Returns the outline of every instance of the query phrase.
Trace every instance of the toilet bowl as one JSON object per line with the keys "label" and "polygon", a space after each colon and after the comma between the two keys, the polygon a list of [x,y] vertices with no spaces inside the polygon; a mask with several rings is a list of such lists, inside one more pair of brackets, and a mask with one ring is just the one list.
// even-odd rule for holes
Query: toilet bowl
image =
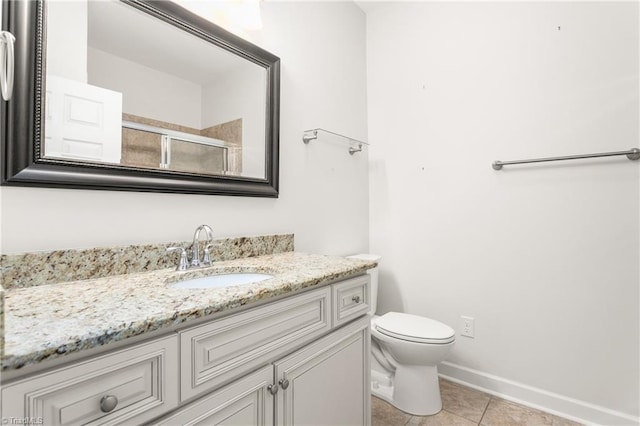
{"label": "toilet bowl", "polygon": [[[378,364],[382,369],[372,369],[372,392],[403,411],[415,415],[434,415],[442,409],[442,405],[439,387],[437,366],[449,353],[455,341],[455,333],[451,328],[437,321],[419,316],[394,312],[390,312],[382,316],[373,318],[371,327],[372,349],[377,359],[382,355],[387,362],[386,367],[378,360]],[[385,377],[386,387],[374,382],[380,377],[380,372]]]}
{"label": "toilet bowl", "polygon": [[[394,312],[390,312],[380,316],[375,316],[378,282],[378,267],[368,271],[371,278],[371,378],[372,394],[388,402],[399,409],[413,415],[430,415],[438,413],[442,408],[438,379],[437,365],[446,358],[455,342],[455,331],[447,325],[432,319],[416,315]],[[350,258],[379,261],[381,257],[373,255],[357,255]]]}

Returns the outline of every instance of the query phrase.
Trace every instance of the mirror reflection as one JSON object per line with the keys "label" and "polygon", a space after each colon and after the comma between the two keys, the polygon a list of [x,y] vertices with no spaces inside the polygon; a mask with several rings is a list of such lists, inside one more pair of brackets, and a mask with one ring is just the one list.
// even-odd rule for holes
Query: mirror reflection
{"label": "mirror reflection", "polygon": [[158,169],[192,174],[240,176],[265,179],[265,141],[267,72],[264,68],[127,4],[114,0],[84,1],[53,1],[47,3],[46,42],[46,82],[43,157],[74,162],[84,162],[138,169]]}

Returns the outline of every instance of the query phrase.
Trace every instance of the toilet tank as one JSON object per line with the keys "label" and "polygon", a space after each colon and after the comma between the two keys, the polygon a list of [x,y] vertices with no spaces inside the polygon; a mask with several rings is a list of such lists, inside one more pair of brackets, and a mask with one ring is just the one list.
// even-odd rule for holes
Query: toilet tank
{"label": "toilet tank", "polygon": [[[378,282],[379,284],[379,266],[374,268],[370,269],[366,272],[370,275],[370,307],[369,314],[374,316],[377,308]],[[373,254],[356,254],[358,255],[347,256],[347,258],[363,260],[378,262],[380,262],[381,256]]]}

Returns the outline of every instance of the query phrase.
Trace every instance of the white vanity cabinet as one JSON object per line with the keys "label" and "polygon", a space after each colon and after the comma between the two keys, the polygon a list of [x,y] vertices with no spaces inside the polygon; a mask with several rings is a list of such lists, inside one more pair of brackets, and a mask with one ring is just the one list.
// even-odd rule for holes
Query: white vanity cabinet
{"label": "white vanity cabinet", "polygon": [[177,331],[149,342],[135,344],[113,352],[12,382],[2,388],[2,418],[42,420],[44,425],[138,425],[208,425],[219,424],[258,425],[370,425],[369,365],[370,319],[366,314],[369,304],[369,279],[366,274],[331,285],[308,291]]}
{"label": "white vanity cabinet", "polygon": [[369,318],[365,316],[297,351],[235,381],[219,390],[210,393],[158,421],[153,421],[148,425],[215,425],[222,424],[267,426],[272,425],[284,426],[301,425],[370,425],[369,366]]}

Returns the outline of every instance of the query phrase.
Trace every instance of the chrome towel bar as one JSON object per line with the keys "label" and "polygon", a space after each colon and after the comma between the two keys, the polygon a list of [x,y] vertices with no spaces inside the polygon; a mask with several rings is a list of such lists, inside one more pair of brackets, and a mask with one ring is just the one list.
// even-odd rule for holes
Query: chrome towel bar
{"label": "chrome towel bar", "polygon": [[580,159],[626,155],[629,160],[636,160],[640,159],[640,149],[636,148],[625,151],[610,152],[590,154],[553,157],[533,159],[524,160],[502,161],[498,160],[492,163],[493,170],[501,170],[506,165],[510,165],[532,163],[569,160]]}

